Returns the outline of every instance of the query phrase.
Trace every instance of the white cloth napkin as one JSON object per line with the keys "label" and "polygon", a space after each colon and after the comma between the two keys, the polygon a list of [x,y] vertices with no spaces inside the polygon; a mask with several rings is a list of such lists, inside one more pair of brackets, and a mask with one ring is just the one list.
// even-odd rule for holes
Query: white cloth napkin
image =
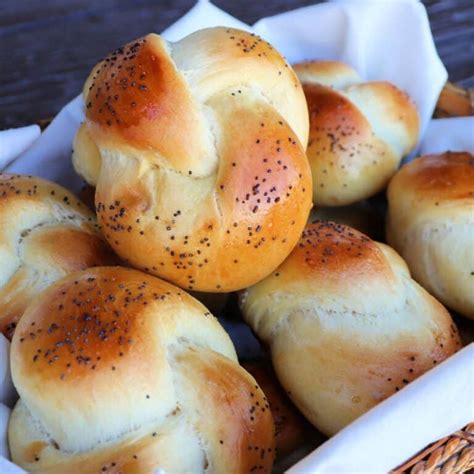
{"label": "white cloth napkin", "polygon": [[12,407],[17,397],[11,378],[10,369],[9,359],[10,345],[9,341],[0,333],[0,402],[7,406]]}
{"label": "white cloth napkin", "polygon": [[16,128],[0,131],[0,172],[14,159],[31,146],[34,141],[40,136],[40,127],[37,125],[25,126],[27,127]]}
{"label": "white cloth napkin", "polygon": [[183,16],[161,33],[167,40],[175,42],[194,31],[204,28],[216,26],[224,26],[237,28],[249,31],[253,31],[250,26],[238,20],[212,4],[206,0],[198,0],[198,2]]}
{"label": "white cloth napkin", "polygon": [[78,127],[85,117],[82,110],[81,98],[78,96],[63,108],[53,121],[33,144],[3,171],[10,173],[31,174],[55,181],[74,191],[78,191],[82,182],[81,178],[76,175],[71,164],[71,156],[73,139]]}
{"label": "white cloth napkin", "polygon": [[12,407],[17,397],[17,395],[12,383],[10,371],[9,360],[10,343],[0,332],[0,474],[17,474],[25,472],[7,460],[9,456],[9,451],[7,439],[8,420],[11,412],[10,407]]}
{"label": "white cloth napkin", "polygon": [[449,435],[474,420],[474,344],[471,344],[416,380],[368,412],[322,445],[286,472],[292,474],[325,473],[365,473],[385,473],[401,464],[430,443]]}
{"label": "white cloth napkin", "polygon": [[[473,118],[430,120],[438,95],[446,80],[447,74],[436,53],[424,7],[417,0],[341,0],[304,8],[260,20],[251,28],[204,0],[201,0],[185,15],[163,33],[166,38],[175,41],[199,28],[218,25],[230,26],[254,31],[270,41],[292,62],[308,59],[340,59],[354,66],[368,80],[389,80],[408,92],[417,104],[425,134],[421,143],[420,153],[472,149]],[[359,472],[386,472],[438,437],[449,434],[474,418],[472,403],[472,372],[473,350],[471,346],[405,388],[358,420],[291,469],[291,474]],[[33,174],[54,180],[74,190],[79,190],[81,180],[74,174],[70,159],[73,137],[83,118],[81,99],[77,97],[65,107],[31,147],[6,167],[5,171]],[[243,356],[257,349],[248,329],[236,323],[227,326]],[[9,470],[0,454],[0,474],[23,472]],[[0,443],[6,428],[6,418],[0,415]]]}
{"label": "white cloth napkin", "polygon": [[474,154],[474,117],[461,117],[457,118],[433,119],[429,124],[419,148],[419,154],[440,153],[447,151],[468,151]]}
{"label": "white cloth napkin", "polygon": [[3,456],[4,457],[9,458],[9,452],[7,440],[7,435],[8,421],[10,416],[11,410],[7,406],[0,402],[0,463]]}

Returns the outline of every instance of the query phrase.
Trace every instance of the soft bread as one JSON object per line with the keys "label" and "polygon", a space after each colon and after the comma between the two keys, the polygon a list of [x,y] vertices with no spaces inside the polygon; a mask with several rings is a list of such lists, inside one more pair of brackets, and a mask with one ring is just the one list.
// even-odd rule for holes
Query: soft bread
{"label": "soft bread", "polygon": [[234,348],[227,334],[203,305],[175,286],[139,271],[116,267],[102,267],[70,275],[50,287],[27,309],[16,330],[11,347],[12,376],[20,398],[12,414],[9,426],[9,441],[13,462],[33,473],[94,472],[148,474],[160,468],[169,473],[270,472],[274,455],[274,437],[272,417],[265,397],[253,378],[238,364]]}
{"label": "soft bread", "polygon": [[75,139],[73,161],[75,168],[96,190],[95,202],[99,221],[110,244],[119,255],[133,266],[162,277],[190,290],[212,292],[224,292],[242,288],[266,276],[283,261],[295,244],[308,216],[311,205],[311,174],[305,153],[308,134],[308,114],[303,91],[296,75],[279,53],[257,36],[236,29],[214,28],[198,31],[176,43],[168,43],[156,34],[150,34],[115,51],[95,67],[85,84],[84,95],[86,118]]}
{"label": "soft bread", "polygon": [[387,240],[405,259],[415,279],[447,306],[474,320],[474,155],[467,153],[456,153],[448,152],[440,155],[429,155],[418,158],[404,166],[393,178],[388,189],[388,201]]}
{"label": "soft bread", "polygon": [[94,214],[71,193],[58,185],[36,177],[6,174],[0,174],[0,329],[7,337],[11,337],[17,322],[29,302],[51,283],[69,273],[98,265],[106,265],[115,261],[111,251],[99,233]]}
{"label": "soft bread", "polygon": [[456,351],[461,346],[457,330],[445,308],[412,279],[404,262],[390,247],[376,242],[355,230],[340,224],[318,221],[307,226],[298,244],[285,262],[268,277],[242,293],[241,304],[245,319],[269,348],[277,376],[290,397],[303,414],[322,432],[331,436],[379,402],[397,391]]}
{"label": "soft bread", "polygon": [[330,61],[315,61],[298,64],[293,67],[303,84],[310,115],[310,132],[307,152],[313,176],[313,200],[316,205],[327,206],[337,206],[350,204],[367,198],[382,190],[396,171],[403,156],[410,152],[417,143],[419,131],[419,118],[415,107],[407,95],[392,84],[380,81],[364,82],[353,69],[343,63]]}
{"label": "soft bread", "polygon": [[265,359],[254,359],[242,363],[243,367],[253,376],[266,395],[272,414],[274,420],[277,460],[289,454],[303,444],[311,434],[311,426],[299,412],[289,399],[280,385],[271,366],[271,362]]}

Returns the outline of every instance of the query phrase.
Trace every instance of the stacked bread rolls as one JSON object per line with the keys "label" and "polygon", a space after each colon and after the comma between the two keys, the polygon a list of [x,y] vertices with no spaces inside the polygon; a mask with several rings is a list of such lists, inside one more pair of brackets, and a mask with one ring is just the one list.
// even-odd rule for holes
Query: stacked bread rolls
{"label": "stacked bread rolls", "polygon": [[419,118],[415,107],[407,95],[391,83],[379,81],[363,82],[355,70],[342,63],[333,61],[316,61],[295,64],[295,70],[303,84],[310,115],[310,130],[307,154],[311,166],[313,181],[313,200],[316,205],[327,206],[347,205],[367,198],[382,190],[396,171],[403,157],[412,150],[418,141],[419,129]]}
{"label": "stacked bread rolls", "polygon": [[[20,397],[11,416],[8,436],[13,461],[31,473],[96,472],[142,474],[163,470],[169,473],[271,472],[276,448],[289,453],[310,433],[307,425],[285,397],[268,368],[247,365],[270,395],[268,400],[252,375],[240,366],[230,338],[208,309],[184,290],[221,309],[230,291],[240,290],[240,305],[244,318],[269,351],[278,380],[301,413],[322,432],[330,436],[460,348],[458,332],[446,308],[413,280],[405,263],[393,249],[331,219],[340,220],[379,236],[380,212],[364,200],[383,190],[419,138],[418,112],[406,94],[387,82],[363,82],[354,70],[340,62],[305,62],[292,69],[281,55],[258,36],[230,28],[210,28],[171,43],[152,33],[112,52],[93,69],[83,88],[85,119],[74,140],[73,165],[89,186],[97,217],[65,189],[34,177],[0,175],[0,330],[12,335],[11,358],[12,377]],[[473,263],[469,250],[472,222],[472,155],[452,154],[422,158],[398,172],[389,187],[388,239],[407,260],[417,280],[449,306],[472,317],[473,301],[467,291],[466,262]],[[313,202],[328,208],[314,210],[313,217],[326,218],[306,224]],[[130,268],[106,266],[119,260]]]}
{"label": "stacked bread rolls", "polygon": [[93,266],[110,264],[117,261],[99,232],[94,214],[70,192],[58,185],[36,177],[6,174],[0,174],[0,332],[11,338],[16,325],[28,303],[36,298],[38,294],[52,283],[66,274]]}
{"label": "stacked bread rolls", "polygon": [[469,153],[448,153],[424,156],[414,160],[402,168],[391,181],[388,190],[388,201],[387,240],[406,260],[415,278],[427,289],[449,307],[474,320],[474,156]]}
{"label": "stacked bread rolls", "polygon": [[278,378],[293,401],[307,418],[322,432],[331,436],[380,401],[404,387],[409,382],[453,353],[460,347],[459,335],[446,309],[411,278],[406,264],[390,247],[376,242],[350,227],[330,222],[317,221],[306,227],[299,242],[287,260],[268,277],[242,293],[241,304],[245,319],[269,348]]}
{"label": "stacked bread rolls", "polygon": [[259,472],[270,472],[274,453],[273,421],[265,396],[251,376],[239,366],[233,346],[227,334],[205,307],[181,290],[161,280],[137,271],[116,267],[102,267],[70,275],[50,287],[25,312],[14,335],[11,352],[12,376],[20,397],[11,417],[9,435],[13,461],[31,472],[132,472],[149,473],[159,469],[169,472],[250,472],[256,465]]}
{"label": "stacked bread rolls", "polygon": [[105,237],[116,252],[131,265],[167,279],[189,290],[212,292],[225,292],[243,288],[266,276],[283,261],[296,243],[308,217],[311,204],[311,174],[305,154],[308,132],[308,115],[303,91],[296,75],[279,53],[267,43],[254,35],[234,29],[214,28],[199,31],[171,45],[154,33],[116,50],[94,68],[84,87],[86,118],[75,139],[73,161],[76,169],[96,190],[95,199],[99,223],[103,226]]}

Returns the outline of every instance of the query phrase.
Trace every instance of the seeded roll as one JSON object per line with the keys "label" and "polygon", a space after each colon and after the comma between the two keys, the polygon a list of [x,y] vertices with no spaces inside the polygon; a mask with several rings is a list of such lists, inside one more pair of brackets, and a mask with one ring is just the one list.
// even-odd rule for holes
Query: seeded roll
{"label": "seeded roll", "polygon": [[311,426],[299,412],[289,399],[280,385],[271,366],[271,362],[263,359],[255,359],[242,363],[243,367],[254,377],[266,395],[272,414],[274,420],[277,460],[289,454],[303,444],[310,437],[314,437],[314,431]]}
{"label": "seeded roll", "polygon": [[16,330],[11,347],[12,378],[20,397],[11,415],[8,437],[13,461],[30,473],[103,472],[130,474],[148,474],[161,469],[169,473],[270,472],[274,455],[274,427],[267,400],[253,378],[238,363],[234,348],[226,332],[204,306],[182,290],[166,282],[138,271],[119,267],[101,267],[67,276],[49,288],[28,307]]}
{"label": "seeded roll", "polygon": [[266,276],[284,260],[296,243],[309,215],[312,190],[311,173],[305,153],[309,126],[307,109],[303,91],[297,76],[279,53],[257,36],[236,29],[214,28],[198,31],[176,43],[168,43],[156,34],[150,34],[115,51],[95,67],[87,81],[83,92],[86,118],[75,139],[73,161],[76,170],[96,189],[95,200],[98,219],[111,246],[122,258],[133,266],[162,277],[188,290],[208,292],[227,292],[248,286]]}
{"label": "seeded roll", "polygon": [[241,294],[241,306],[245,319],[269,348],[277,376],[290,397],[303,414],[323,433],[331,436],[371,408],[455,352],[461,345],[456,327],[446,309],[411,278],[406,264],[394,250],[387,246],[376,242],[350,227],[330,222],[317,221],[307,226],[298,244],[285,262],[268,277]]}
{"label": "seeded roll", "polygon": [[37,297],[39,293],[56,280],[72,272],[95,266],[116,263],[116,259],[98,230],[94,214],[74,195],[58,185],[36,177],[6,174],[0,174],[0,331],[10,338],[18,321],[29,302]]}
{"label": "seeded roll", "polygon": [[403,157],[415,147],[419,134],[419,117],[414,105],[405,93],[389,82],[379,81],[364,82],[352,68],[345,64],[333,61],[316,61],[297,64],[294,68],[302,83],[308,104],[310,119],[310,129],[307,153],[311,167],[313,179],[313,201],[316,205],[327,206],[337,206],[348,205],[367,198],[384,189],[390,179],[396,171]]}
{"label": "seeded roll", "polygon": [[405,259],[415,279],[446,305],[465,316],[474,319],[474,155],[466,152],[462,153],[447,153],[420,157],[405,165],[395,176],[388,187],[388,201],[387,240]]}

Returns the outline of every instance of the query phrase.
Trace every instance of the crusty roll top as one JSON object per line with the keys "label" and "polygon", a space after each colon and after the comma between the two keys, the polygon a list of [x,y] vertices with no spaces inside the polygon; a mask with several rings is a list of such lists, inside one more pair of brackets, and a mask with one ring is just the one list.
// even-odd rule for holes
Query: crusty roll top
{"label": "crusty roll top", "polygon": [[[102,463],[113,472],[151,472],[146,469],[163,467],[169,472],[185,472],[186,462],[202,459],[196,469],[209,467],[209,472],[220,472],[225,462],[236,467],[235,472],[247,472],[264,449],[266,457],[261,463],[268,470],[273,458],[273,429],[269,410],[250,410],[256,400],[265,409],[264,396],[252,378],[238,365],[234,348],[227,334],[205,307],[181,290],[163,281],[137,271],[116,267],[102,267],[71,275],[52,286],[26,311],[17,328],[11,350],[12,377],[20,397],[10,425],[10,442],[14,461],[34,472],[54,466],[50,472],[71,472],[82,462],[90,463],[91,469],[100,470]],[[180,463],[177,450],[180,439],[182,443],[190,443],[190,460]],[[259,452],[248,455],[248,444],[258,446]],[[170,450],[169,458],[160,458],[160,452]],[[173,432],[171,446],[164,441]]]}
{"label": "crusty roll top", "polygon": [[303,83],[310,115],[310,134],[308,146],[308,154],[313,174],[315,203],[323,205],[340,205],[349,204],[366,198],[381,190],[395,171],[402,157],[408,153],[416,144],[419,132],[419,119],[416,109],[406,94],[390,83],[381,81],[363,82],[356,72],[347,65],[336,62],[323,61],[297,64],[294,68]]}
{"label": "crusty roll top", "polygon": [[[400,296],[407,292],[424,305],[435,305],[442,320],[450,320],[448,313],[411,280],[406,264],[390,247],[376,242],[352,228],[328,221],[316,221],[306,227],[299,242],[287,260],[266,279],[243,292],[242,301],[245,308],[254,304],[250,323],[263,339],[271,338],[275,327],[276,319],[288,318],[288,312],[300,305],[308,310],[321,306],[357,316],[351,324],[349,329],[364,336],[366,344],[373,342],[391,326],[402,332],[416,329],[432,317],[430,313],[421,314],[416,318],[404,310],[408,302]],[[378,315],[371,324],[371,330],[366,326],[368,314]],[[279,304],[270,308],[269,304],[276,297]],[[395,320],[391,310],[397,314]]]}
{"label": "crusty roll top", "polygon": [[359,232],[346,226],[329,222],[317,221],[307,226],[298,244],[285,262],[268,277],[242,293],[241,303],[245,319],[270,349],[274,366],[280,380],[294,402],[315,426],[325,433],[333,434],[368,409],[447,357],[460,347],[459,335],[448,313],[439,303],[412,280],[404,262],[390,247],[373,241]]}
{"label": "crusty roll top", "polygon": [[404,257],[416,279],[431,292],[449,306],[467,316],[474,318],[474,248],[473,244],[474,228],[474,156],[469,153],[458,153],[449,152],[439,155],[429,155],[418,158],[403,166],[390,183],[388,190],[388,200],[387,239]]}
{"label": "crusty roll top", "polygon": [[463,207],[470,208],[474,201],[474,155],[466,152],[447,152],[439,155],[427,155],[417,158],[401,168],[391,182],[388,191],[388,197],[394,207],[403,206],[405,210],[412,210],[405,215],[409,221],[417,216],[414,207],[425,210],[429,208],[434,212],[450,212],[454,207],[458,209]]}
{"label": "crusty roll top", "polygon": [[31,176],[0,174],[0,328],[7,336],[11,336],[16,322],[23,312],[29,301],[52,282],[68,273],[94,266],[111,263],[114,259],[110,250],[99,234],[93,213],[71,193],[56,184]]}
{"label": "crusty roll top", "polygon": [[[308,215],[311,204],[311,176],[305,153],[308,129],[308,116],[301,86],[295,74],[285,61],[270,45],[254,35],[231,29],[217,28],[199,31],[175,44],[168,44],[157,35],[151,34],[112,53],[95,68],[85,85],[84,96],[87,120],[76,136],[73,161],[77,170],[93,185],[97,185],[96,202],[98,217],[107,239],[118,254],[135,266],[164,277],[188,289],[221,292],[243,287],[263,277],[282,261],[294,245]],[[269,256],[263,264],[249,271],[250,264],[263,253]],[[289,229],[283,234],[276,229]]]}

